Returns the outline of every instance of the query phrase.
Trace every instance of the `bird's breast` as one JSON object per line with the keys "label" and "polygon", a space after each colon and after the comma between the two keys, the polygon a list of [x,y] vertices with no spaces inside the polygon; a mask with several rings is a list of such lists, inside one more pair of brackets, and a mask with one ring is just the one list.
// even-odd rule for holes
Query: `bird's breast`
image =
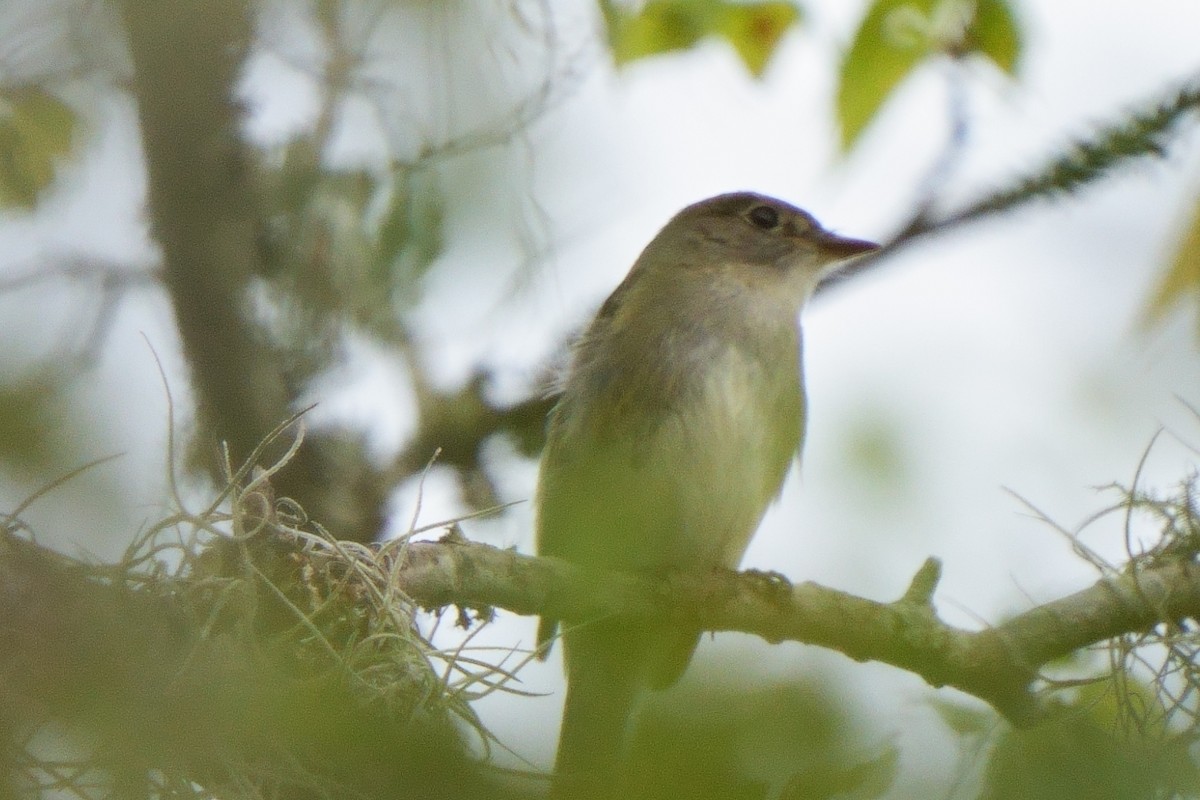
{"label": "bird's breast", "polygon": [[620,560],[622,550],[628,555],[630,569],[693,564],[736,566],[768,505],[777,495],[801,440],[804,406],[801,382],[799,341],[794,333],[780,348],[748,348],[716,336],[683,343],[668,336],[657,342],[651,358],[582,361],[572,377],[555,427],[562,456],[577,455],[580,473],[591,472],[586,484],[611,493],[612,510],[603,510],[615,537],[628,542],[609,551]]}
{"label": "bird's breast", "polygon": [[691,391],[661,422],[646,444],[648,462],[673,471],[684,514],[680,546],[705,561],[731,567],[736,566],[768,505],[776,497],[800,443],[803,407],[797,355],[788,363],[766,364],[737,347],[727,347],[713,354],[710,364],[695,376]]}

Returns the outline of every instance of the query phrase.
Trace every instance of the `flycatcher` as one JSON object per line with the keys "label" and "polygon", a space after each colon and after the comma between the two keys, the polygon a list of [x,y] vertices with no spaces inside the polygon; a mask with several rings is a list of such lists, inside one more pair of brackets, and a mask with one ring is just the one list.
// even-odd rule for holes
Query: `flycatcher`
{"label": "flycatcher", "polygon": [[[833,235],[807,213],[784,202],[752,192],[725,194],[689,206],[667,223],[641,254],[626,278],[606,301],[576,347],[551,421],[538,484],[537,551],[591,568],[659,574],[672,570],[736,568],[768,505],[775,499],[804,438],[805,408],[799,311],[821,280],[847,259],[877,249],[875,243]],[[614,796],[618,791],[627,730],[638,698],[648,690],[671,686],[685,669],[699,640],[698,631],[673,629],[651,621],[612,618],[570,625],[563,635],[568,688],[551,795],[563,800]],[[538,642],[545,648],[557,629],[557,620],[542,618]]]}

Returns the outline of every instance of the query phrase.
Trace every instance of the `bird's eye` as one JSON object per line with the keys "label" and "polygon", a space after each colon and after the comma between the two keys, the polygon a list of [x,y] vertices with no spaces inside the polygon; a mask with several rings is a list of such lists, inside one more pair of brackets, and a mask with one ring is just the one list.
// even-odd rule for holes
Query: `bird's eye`
{"label": "bird's eye", "polygon": [[760,205],[751,209],[748,213],[748,219],[757,227],[764,230],[771,230],[779,226],[780,222],[780,216],[778,211],[774,208],[764,205]]}

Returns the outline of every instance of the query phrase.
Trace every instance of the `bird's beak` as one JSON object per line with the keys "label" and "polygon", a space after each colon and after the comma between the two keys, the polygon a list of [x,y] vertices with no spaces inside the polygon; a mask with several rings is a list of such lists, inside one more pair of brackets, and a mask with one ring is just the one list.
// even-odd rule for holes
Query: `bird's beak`
{"label": "bird's beak", "polygon": [[869,241],[838,236],[831,233],[826,233],[819,242],[820,249],[834,260],[838,261],[865,254],[879,249],[880,245]]}

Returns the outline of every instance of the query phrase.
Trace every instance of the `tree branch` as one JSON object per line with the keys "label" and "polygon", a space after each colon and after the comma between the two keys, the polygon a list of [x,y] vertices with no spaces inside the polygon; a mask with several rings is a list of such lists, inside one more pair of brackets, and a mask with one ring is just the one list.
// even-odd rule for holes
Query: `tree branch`
{"label": "tree branch", "polygon": [[[134,70],[133,90],[138,105],[148,181],[148,212],[162,252],[162,282],[171,300],[198,407],[202,442],[224,442],[234,463],[241,463],[275,425],[292,414],[302,387],[285,369],[286,358],[268,345],[269,337],[255,319],[249,293],[253,276],[262,272],[260,220],[264,217],[252,157],[241,133],[241,111],[234,93],[252,37],[253,7],[247,0],[181,0],[171,3],[148,3],[125,0],[122,4]],[[328,430],[309,437],[286,475],[280,476],[280,488],[351,539],[373,540],[382,528],[385,500],[391,488],[371,465],[362,436]],[[222,479],[222,460],[215,446],[208,446],[210,473]]]}
{"label": "tree branch", "polygon": [[239,132],[240,114],[232,94],[252,32],[251,12],[245,0],[190,0],[165,5],[125,2],[123,8],[134,69],[133,89],[137,100],[148,179],[148,211],[163,254],[162,278],[172,303],[203,419],[218,441],[227,441],[235,461],[242,461],[274,423],[290,412],[286,381],[251,321],[246,292],[256,261],[256,204],[249,158]]}
{"label": "tree branch", "polygon": [[1138,565],[1100,580],[1080,592],[1034,608],[994,627],[972,632],[941,622],[930,600],[941,569],[936,559],[927,561],[904,596],[890,603],[877,602],[811,583],[789,585],[781,579],[753,572],[739,573],[674,574],[662,582],[625,574],[591,572],[554,558],[535,558],[457,539],[409,544],[400,551],[399,586],[411,597],[426,606],[501,607],[520,614],[545,613],[572,623],[619,614],[652,617],[707,631],[743,631],[773,642],[794,641],[831,648],[859,661],[879,661],[913,672],[935,687],[950,686],[984,700],[1017,725],[1035,722],[1045,709],[1033,687],[1040,668],[1083,647],[1187,617],[1200,616],[1200,565],[1184,560]]}

